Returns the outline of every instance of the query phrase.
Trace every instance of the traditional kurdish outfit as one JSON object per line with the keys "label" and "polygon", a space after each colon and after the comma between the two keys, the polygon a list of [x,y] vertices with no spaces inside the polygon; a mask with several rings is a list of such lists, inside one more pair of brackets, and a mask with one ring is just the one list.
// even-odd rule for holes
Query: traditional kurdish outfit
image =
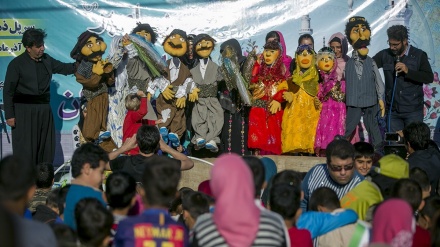
{"label": "traditional kurdish outfit", "polygon": [[289,91],[294,93],[293,100],[291,103],[287,103],[282,120],[282,153],[293,152],[299,152],[314,153],[314,146],[317,124],[321,110],[316,106],[315,102],[318,89],[318,72],[315,66],[315,59],[312,60],[312,66],[304,71],[301,70],[298,59],[296,59],[297,63],[296,68],[289,82]]}
{"label": "traditional kurdish outfit", "polygon": [[287,84],[285,80],[285,68],[280,58],[272,65],[266,65],[263,61],[261,65],[257,62],[254,66],[254,70],[259,72],[255,75],[254,75],[251,81],[251,84],[258,84],[259,88],[264,90],[264,95],[261,99],[254,100],[253,105],[250,111],[249,119],[248,147],[276,154],[281,154],[281,125],[283,114],[283,109],[272,115],[269,110],[269,104],[274,100],[281,102],[283,101],[282,95],[287,90]]}
{"label": "traditional kurdish outfit", "polygon": [[319,85],[318,98],[322,103],[321,112],[316,131],[316,137],[314,146],[315,150],[320,149],[326,149],[327,145],[333,140],[336,135],[344,135],[345,131],[345,119],[346,115],[345,96],[345,80],[339,81],[337,71],[338,65],[336,61],[330,73],[320,72],[323,82]]}

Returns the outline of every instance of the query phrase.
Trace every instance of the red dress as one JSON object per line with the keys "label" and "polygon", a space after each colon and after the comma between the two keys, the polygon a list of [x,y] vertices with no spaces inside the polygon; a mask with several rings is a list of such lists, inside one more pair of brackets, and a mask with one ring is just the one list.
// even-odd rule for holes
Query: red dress
{"label": "red dress", "polygon": [[257,149],[275,154],[281,154],[281,125],[283,113],[283,109],[272,115],[269,110],[269,104],[274,100],[279,102],[283,102],[282,94],[286,91],[287,84],[285,81],[285,69],[280,58],[271,66],[264,64],[255,63],[251,83],[256,84],[264,85],[264,96],[254,102],[249,115],[248,148]]}

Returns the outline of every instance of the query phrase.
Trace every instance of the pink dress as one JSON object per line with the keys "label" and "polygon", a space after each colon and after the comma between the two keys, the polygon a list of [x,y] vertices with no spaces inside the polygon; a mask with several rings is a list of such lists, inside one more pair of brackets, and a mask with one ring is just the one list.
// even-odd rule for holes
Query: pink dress
{"label": "pink dress", "polygon": [[315,150],[320,149],[326,149],[327,145],[333,140],[336,135],[344,135],[345,131],[346,108],[345,101],[345,80],[338,81],[337,66],[336,60],[333,70],[329,73],[320,72],[323,79],[323,82],[319,84],[318,98],[322,103],[322,107],[316,133],[315,142],[314,146]]}

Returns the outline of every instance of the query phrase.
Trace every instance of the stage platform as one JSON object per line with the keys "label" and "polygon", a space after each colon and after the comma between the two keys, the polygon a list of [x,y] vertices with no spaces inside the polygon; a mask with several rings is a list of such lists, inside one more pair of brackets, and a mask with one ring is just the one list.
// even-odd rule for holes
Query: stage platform
{"label": "stage platform", "polygon": [[[301,156],[274,155],[268,155],[264,157],[268,157],[274,160],[277,166],[278,172],[288,169],[292,169],[301,172],[306,172],[312,167],[317,164],[325,163],[325,157]],[[198,184],[201,182],[210,178],[210,171],[213,166],[209,164],[202,161],[205,161],[211,163],[215,162],[215,158],[205,158],[201,161],[194,159],[194,167],[190,170],[182,172],[182,178],[179,187],[188,187],[197,190]]]}

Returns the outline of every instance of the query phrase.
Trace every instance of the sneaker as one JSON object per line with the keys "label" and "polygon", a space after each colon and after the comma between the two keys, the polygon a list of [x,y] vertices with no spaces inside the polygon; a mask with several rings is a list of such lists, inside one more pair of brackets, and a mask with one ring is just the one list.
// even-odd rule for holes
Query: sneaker
{"label": "sneaker", "polygon": [[197,138],[196,141],[196,145],[198,148],[197,150],[205,146],[206,143],[205,139],[201,138]]}
{"label": "sneaker", "polygon": [[173,147],[178,147],[180,144],[179,139],[177,134],[173,133],[169,133],[168,135],[168,139],[170,140]]}
{"label": "sneaker", "polygon": [[207,143],[206,144],[205,148],[211,151],[212,152],[218,152],[219,150],[217,144],[212,140]]}
{"label": "sneaker", "polygon": [[161,127],[159,130],[163,140],[166,143],[168,143],[168,129],[165,127]]}
{"label": "sneaker", "polygon": [[104,140],[109,138],[111,136],[111,132],[109,131],[100,131],[98,139]]}

